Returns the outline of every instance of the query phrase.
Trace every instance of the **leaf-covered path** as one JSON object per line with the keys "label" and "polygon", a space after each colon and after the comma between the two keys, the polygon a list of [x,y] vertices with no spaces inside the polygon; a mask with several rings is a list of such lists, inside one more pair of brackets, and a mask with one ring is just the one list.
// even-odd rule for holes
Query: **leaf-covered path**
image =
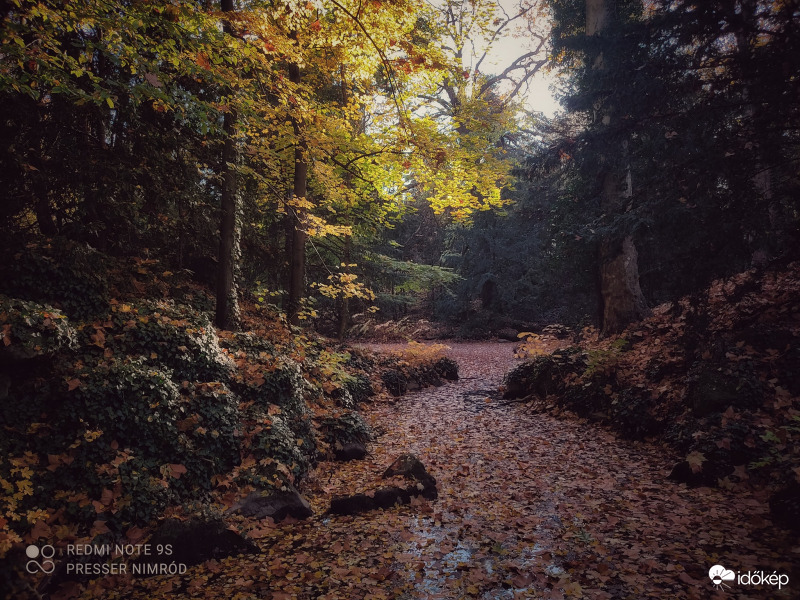
{"label": "leaf-covered path", "polygon": [[[716,593],[707,573],[717,563],[737,571],[790,572],[799,550],[789,551],[770,526],[764,498],[707,488],[690,489],[665,480],[674,459],[666,450],[652,445],[620,441],[605,430],[578,420],[531,413],[524,404],[503,404],[497,392],[503,375],[514,362],[511,343],[451,344],[449,355],[461,364],[461,381],[411,394],[394,403],[378,402],[367,407],[365,416],[380,435],[367,460],[343,464],[322,463],[304,489],[317,515],[307,522],[279,525],[245,524],[262,549],[261,555],[236,557],[191,568],[183,577],[143,579],[109,597],[344,598],[488,598],[791,598],[794,581],[779,594],[775,586],[738,586]],[[439,500],[346,517],[324,515],[331,496],[377,487],[381,471],[400,453],[415,452],[438,480]]]}

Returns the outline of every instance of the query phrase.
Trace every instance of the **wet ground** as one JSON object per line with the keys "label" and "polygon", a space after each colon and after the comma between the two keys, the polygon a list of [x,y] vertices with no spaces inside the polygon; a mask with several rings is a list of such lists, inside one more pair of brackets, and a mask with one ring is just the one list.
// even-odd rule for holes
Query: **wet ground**
{"label": "wet ground", "polygon": [[[461,381],[412,393],[395,402],[377,402],[366,407],[365,418],[380,433],[366,460],[343,464],[323,463],[303,488],[317,516],[301,523],[253,526],[262,554],[232,558],[191,568],[184,577],[154,578],[109,592],[108,597],[361,599],[468,598],[496,599],[529,598],[796,598],[798,584],[792,581],[780,591],[774,585],[743,585],[734,580],[728,590],[717,591],[707,572],[718,563],[736,572],[788,573],[798,562],[800,547],[771,527],[764,498],[745,491],[690,489],[665,480],[676,458],[659,446],[617,440],[612,433],[581,421],[532,413],[524,404],[503,402],[497,391],[505,372],[515,364],[511,343],[453,343],[448,354],[461,365]],[[414,452],[438,480],[439,499],[346,517],[325,515],[331,495],[357,492],[377,484],[381,472],[401,453]]]}

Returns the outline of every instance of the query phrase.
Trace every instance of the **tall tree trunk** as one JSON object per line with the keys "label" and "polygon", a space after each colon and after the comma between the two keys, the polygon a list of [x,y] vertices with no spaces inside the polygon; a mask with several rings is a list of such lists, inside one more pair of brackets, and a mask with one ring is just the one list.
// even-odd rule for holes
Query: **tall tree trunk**
{"label": "tall tree trunk", "polygon": [[[237,214],[238,210],[237,193],[237,177],[235,169],[236,155],[235,135],[236,127],[236,114],[231,110],[225,113],[223,123],[223,131],[225,138],[222,156],[223,179],[221,193],[220,245],[219,246],[215,321],[218,328],[225,329],[236,329],[239,325],[239,312],[237,291],[234,278],[236,266],[238,233],[237,228]],[[225,13],[233,12],[234,8],[233,0],[221,0],[221,10]],[[233,30],[230,23],[226,18],[223,22],[224,33],[231,34]]]}
{"label": "tall tree trunk", "polygon": [[[291,235],[291,251],[288,286],[287,317],[291,325],[299,325],[300,321],[299,315],[301,302],[305,291],[305,248],[307,236],[305,231],[306,209],[296,203],[292,203],[287,212],[292,220]],[[296,142],[294,154],[295,162],[293,185],[293,199],[305,200],[307,193],[307,178],[308,174],[307,153],[307,145],[303,137],[301,117],[294,112],[291,119],[296,138]],[[289,78],[291,82],[300,84],[301,79],[300,66],[294,63],[289,65]]]}
{"label": "tall tree trunk", "polygon": [[[604,240],[600,243],[598,255],[598,277],[601,324],[601,333],[606,335],[620,332],[629,324],[646,316],[648,312],[646,303],[639,284],[638,263],[638,254],[631,236],[625,236],[621,242],[611,239]],[[614,171],[610,157],[601,155],[598,159],[602,169],[599,175],[602,211],[610,215],[624,210],[624,199],[632,194],[632,182],[630,168],[623,174]],[[586,36],[603,36],[607,31],[612,15],[609,0],[586,0]],[[606,129],[612,124],[613,107],[606,99],[595,115],[595,124]],[[601,51],[590,57],[592,68],[599,72],[607,72],[606,58]],[[619,182],[624,178],[626,182],[626,190],[620,190]],[[620,147],[620,153],[625,152],[625,147]]]}

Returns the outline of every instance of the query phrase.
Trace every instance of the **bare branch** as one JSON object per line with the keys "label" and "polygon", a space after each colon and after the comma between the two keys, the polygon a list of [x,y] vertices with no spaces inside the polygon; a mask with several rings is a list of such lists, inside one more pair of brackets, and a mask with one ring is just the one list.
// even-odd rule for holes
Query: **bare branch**
{"label": "bare branch", "polygon": [[[513,17],[507,17],[505,21],[494,31],[488,42],[487,47],[483,54],[477,62],[475,66],[475,70],[478,71],[482,63],[488,55],[491,47],[503,30],[514,21],[522,17],[532,10],[533,4],[527,8],[523,9]],[[504,9],[502,9],[505,15]]]}

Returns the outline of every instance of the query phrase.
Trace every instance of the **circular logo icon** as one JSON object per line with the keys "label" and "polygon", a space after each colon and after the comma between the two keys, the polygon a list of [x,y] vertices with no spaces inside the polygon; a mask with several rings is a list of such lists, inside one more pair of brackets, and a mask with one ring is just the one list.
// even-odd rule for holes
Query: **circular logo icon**
{"label": "circular logo icon", "polygon": [[729,587],[725,582],[732,581],[735,579],[735,575],[733,571],[727,569],[721,565],[713,565],[709,571],[709,577],[716,588]]}
{"label": "circular logo icon", "polygon": [[[30,559],[26,564],[26,570],[32,574],[39,572],[50,574],[55,570],[55,563],[52,559],[55,554],[55,548],[51,545],[45,545],[40,548],[35,545],[29,545],[26,549],[26,556]],[[40,556],[43,560],[40,562],[37,560]]]}

